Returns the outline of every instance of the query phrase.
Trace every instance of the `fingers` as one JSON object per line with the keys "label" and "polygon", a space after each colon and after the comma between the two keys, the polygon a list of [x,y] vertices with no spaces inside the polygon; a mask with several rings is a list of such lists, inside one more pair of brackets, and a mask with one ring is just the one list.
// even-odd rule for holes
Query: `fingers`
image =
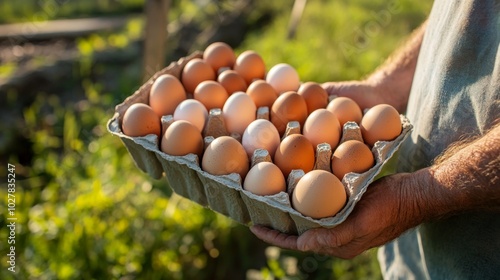
{"label": "fingers", "polygon": [[342,86],[344,82],[326,82],[321,85],[329,95],[334,95],[341,96],[342,92]]}
{"label": "fingers", "polygon": [[334,95],[343,97],[347,97],[352,99],[363,109],[373,107],[373,106],[382,102],[382,100],[379,95],[374,94],[375,88],[371,85],[366,82],[362,81],[345,81],[343,82],[327,82],[322,84],[322,87],[326,90],[329,95]]}
{"label": "fingers", "polygon": [[297,250],[297,236],[293,235],[289,235],[273,229],[258,225],[255,225],[249,228],[257,237],[266,242],[277,246],[286,249]]}
{"label": "fingers", "polygon": [[327,228],[316,228],[307,231],[300,236],[297,241],[297,246],[298,250],[307,251],[311,251],[329,254],[332,255],[341,256],[343,248],[347,247],[352,242],[355,235],[348,221],[334,228],[329,229]]}
{"label": "fingers", "polygon": [[317,253],[349,259],[354,257],[365,251],[358,246],[353,241],[354,235],[349,228],[341,225],[333,229],[321,228],[317,228],[309,230],[302,234],[301,236],[289,235],[273,229],[258,225],[256,225],[249,228],[257,237],[266,242],[279,247],[286,249],[305,251],[311,251]]}

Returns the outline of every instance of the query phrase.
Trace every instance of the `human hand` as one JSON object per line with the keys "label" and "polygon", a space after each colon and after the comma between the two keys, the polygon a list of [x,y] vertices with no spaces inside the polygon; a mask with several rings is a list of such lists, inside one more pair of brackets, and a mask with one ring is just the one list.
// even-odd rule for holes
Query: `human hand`
{"label": "human hand", "polygon": [[400,235],[405,231],[419,224],[422,220],[421,214],[413,198],[418,196],[408,195],[414,191],[407,191],[421,175],[409,174],[397,174],[385,177],[370,185],[363,197],[357,204],[353,211],[343,223],[333,228],[317,228],[306,231],[301,236],[290,235],[258,225],[251,227],[251,231],[259,238],[271,244],[288,249],[312,252],[345,258],[352,258],[371,248],[382,245],[392,240]]}
{"label": "human hand", "polygon": [[331,82],[322,83],[322,87],[327,91],[328,95],[334,95],[343,97],[347,97],[352,99],[363,109],[372,107],[378,104],[383,103],[383,98],[378,92],[376,85],[370,82],[364,80],[362,81],[353,81]]}

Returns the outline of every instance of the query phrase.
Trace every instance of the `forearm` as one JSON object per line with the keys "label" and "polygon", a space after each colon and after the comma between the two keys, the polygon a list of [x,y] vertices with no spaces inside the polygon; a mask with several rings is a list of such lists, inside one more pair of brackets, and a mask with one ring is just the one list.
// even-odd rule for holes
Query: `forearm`
{"label": "forearm", "polygon": [[444,153],[443,157],[431,167],[419,171],[414,174],[414,182],[418,182],[416,194],[412,196],[411,188],[407,188],[406,200],[416,208],[412,210],[420,218],[414,218],[420,222],[430,221],[460,213],[472,211],[500,211],[500,125],[498,125],[483,136],[467,144],[453,147]]}
{"label": "forearm", "polygon": [[420,27],[416,29],[403,45],[397,50],[373,73],[365,80],[377,89],[376,94],[380,94],[384,103],[391,104],[401,112],[405,111],[413,79],[420,50],[426,27],[426,21]]}

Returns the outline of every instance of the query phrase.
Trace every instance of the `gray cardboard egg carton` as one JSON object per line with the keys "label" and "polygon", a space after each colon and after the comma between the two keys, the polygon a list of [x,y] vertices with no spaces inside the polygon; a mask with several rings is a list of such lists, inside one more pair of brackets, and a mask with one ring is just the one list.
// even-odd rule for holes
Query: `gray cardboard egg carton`
{"label": "gray cardboard egg carton", "polygon": [[[162,152],[159,148],[159,139],[154,134],[142,137],[130,137],[123,134],[121,130],[121,123],[124,113],[130,105],[140,102],[148,104],[149,92],[154,80],[162,74],[171,74],[179,78],[183,67],[190,60],[196,57],[202,58],[202,52],[196,52],[171,64],[157,73],[132,95],[116,107],[114,116],[108,121],[108,131],[120,138],[133,158],[137,167],[148,174],[153,178],[158,179],[165,175],[173,191],[182,196],[231,218],[238,222],[246,225],[255,224],[265,225],[284,232],[298,234],[315,227],[324,227],[331,228],[343,222],[352,211],[357,202],[361,199],[369,184],[373,182],[381,172],[383,167],[395,153],[412,128],[407,118],[401,115],[403,127],[402,133],[394,140],[389,142],[381,141],[377,142],[372,149],[376,163],[372,168],[363,174],[349,173],[342,179],[348,196],[348,201],[342,210],[334,216],[321,219],[314,219],[302,215],[291,207],[289,194],[297,182],[305,173],[301,170],[293,170],[288,179],[288,193],[283,192],[269,196],[261,196],[253,194],[243,189],[240,176],[234,173],[229,175],[215,176],[203,171],[200,167],[200,159],[194,154],[183,156],[171,156]],[[315,169],[321,169],[330,170],[330,160],[332,152],[328,144],[318,146]],[[360,139],[361,135],[357,123],[349,122],[344,127],[341,142],[352,139]],[[260,161],[270,161],[266,150],[258,150],[252,159],[253,164]],[[300,133],[300,126],[292,121],[287,130],[287,134]],[[172,121],[171,116],[164,116],[162,120],[163,132]],[[269,118],[267,108],[259,108],[257,115],[261,118]],[[211,112],[212,122],[216,127],[220,127],[217,123],[221,116],[216,116],[219,112]],[[210,135],[215,136],[225,134],[214,129]],[[207,145],[213,137],[204,137]],[[231,135],[237,139],[239,135]]]}

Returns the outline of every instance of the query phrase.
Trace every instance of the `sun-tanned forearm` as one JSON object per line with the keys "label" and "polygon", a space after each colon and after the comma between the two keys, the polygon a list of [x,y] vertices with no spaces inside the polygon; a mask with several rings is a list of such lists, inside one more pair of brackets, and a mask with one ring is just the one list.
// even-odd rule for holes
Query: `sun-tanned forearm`
{"label": "sun-tanned forearm", "polygon": [[375,86],[383,97],[386,103],[392,104],[400,111],[404,111],[406,107],[417,63],[418,58],[426,27],[427,21],[426,21],[410,35],[403,45],[398,49],[378,68],[365,80]]}
{"label": "sun-tanned forearm", "polygon": [[413,215],[417,216],[416,223],[436,220],[447,216],[470,211],[500,211],[500,125],[496,125],[486,134],[467,144],[455,145],[448,149],[437,163],[430,167],[413,173],[411,180],[420,186],[414,189],[408,187],[402,194],[408,197],[404,199],[415,206]]}
{"label": "sun-tanned forearm", "polygon": [[395,107],[399,112],[403,113],[406,109],[412,83],[421,46],[425,31],[426,23],[424,23],[412,33],[402,46],[398,49],[377,69],[365,79],[357,81],[328,82],[323,84],[323,86],[329,94],[348,97],[356,101],[362,109],[369,108],[382,103],[389,104]]}

